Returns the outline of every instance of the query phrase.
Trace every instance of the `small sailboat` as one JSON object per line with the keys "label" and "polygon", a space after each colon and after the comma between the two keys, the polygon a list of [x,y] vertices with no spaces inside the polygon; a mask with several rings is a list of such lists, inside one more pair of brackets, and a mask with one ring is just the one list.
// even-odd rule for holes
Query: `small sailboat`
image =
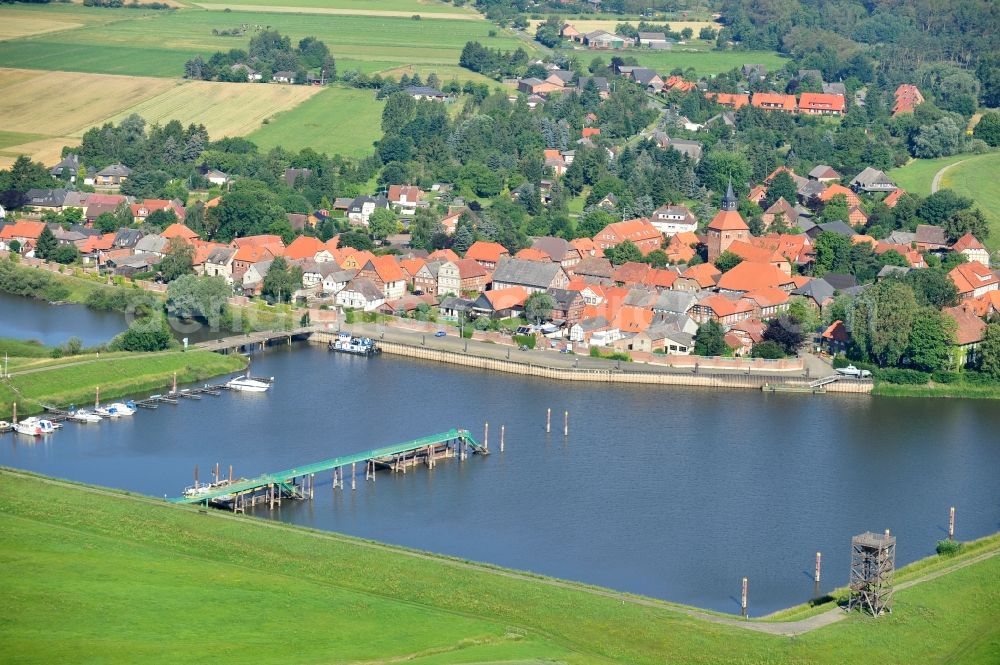
{"label": "small sailboat", "polygon": [[225,384],[230,389],[242,392],[249,392],[262,393],[267,391],[270,387],[269,383],[252,379],[247,376],[241,376],[233,379]]}
{"label": "small sailboat", "polygon": [[51,421],[45,419],[41,419],[33,417],[29,417],[21,421],[14,423],[13,427],[18,433],[33,436],[40,436],[54,433],[56,429]]}

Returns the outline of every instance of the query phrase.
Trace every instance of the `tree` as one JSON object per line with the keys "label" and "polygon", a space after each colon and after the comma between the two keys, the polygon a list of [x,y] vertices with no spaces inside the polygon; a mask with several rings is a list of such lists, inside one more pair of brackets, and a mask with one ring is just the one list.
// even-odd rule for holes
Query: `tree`
{"label": "tree", "polygon": [[206,216],[206,226],[210,236],[221,241],[229,241],[236,237],[265,233],[274,223],[287,219],[277,196],[260,182],[258,185],[243,186],[225,194],[218,206],[208,209]]}
{"label": "tree", "polygon": [[650,265],[651,267],[659,269],[665,268],[669,263],[669,257],[662,249],[657,249],[648,253],[642,260],[644,262]]}
{"label": "tree", "polygon": [[104,233],[108,233],[116,231],[119,227],[118,220],[114,214],[109,212],[104,212],[99,215],[94,222],[94,227]]}
{"label": "tree", "polygon": [[79,257],[79,251],[76,246],[69,244],[65,244],[63,245],[59,245],[50,255],[50,259],[61,264],[70,264],[76,262]]}
{"label": "tree", "polygon": [[279,256],[273,260],[263,281],[262,294],[280,302],[289,302],[295,291],[302,287],[302,269],[298,265],[290,267],[284,257]]}
{"label": "tree", "polygon": [[525,304],[525,312],[526,318],[536,324],[540,324],[550,318],[555,305],[554,299],[548,293],[542,292],[538,292],[530,295]]}
{"label": "tree", "polygon": [[194,247],[179,237],[173,237],[167,242],[165,255],[159,264],[158,269],[162,278],[166,282],[170,282],[193,271]]}
{"label": "tree", "polygon": [[714,320],[710,320],[700,326],[695,338],[695,345],[694,354],[701,356],[720,356],[725,354],[729,349],[724,339],[724,332],[720,324]]}
{"label": "tree", "polygon": [[377,240],[383,240],[397,231],[398,223],[396,215],[391,209],[385,208],[378,208],[373,211],[369,217],[368,230],[372,237]]}
{"label": "tree", "polygon": [[158,314],[133,321],[129,326],[127,330],[115,337],[108,347],[113,351],[147,352],[160,351],[169,348],[172,341],[172,336],[164,318]]}
{"label": "tree", "polygon": [[920,128],[913,141],[913,155],[920,158],[931,158],[951,155],[960,151],[965,144],[964,128],[954,119],[950,117],[943,117],[931,125],[927,125]]}
{"label": "tree", "polygon": [[773,359],[779,359],[785,357],[785,353],[781,345],[773,341],[767,340],[752,346],[751,356],[756,358]]}
{"label": "tree", "polygon": [[429,249],[433,238],[435,234],[443,232],[443,228],[437,215],[434,211],[429,208],[418,208],[409,229],[411,235],[410,246],[416,248]]}
{"label": "tree", "polygon": [[342,247],[350,247],[362,251],[372,251],[374,248],[374,244],[371,239],[367,234],[357,230],[351,230],[339,235],[339,245]]}
{"label": "tree", "polygon": [[772,180],[768,187],[766,205],[768,207],[776,202],[780,197],[791,203],[796,201],[797,193],[797,186],[787,171],[780,171]]}
{"label": "tree", "polygon": [[1000,380],[1000,323],[992,323],[987,326],[983,340],[979,346],[980,362],[980,370],[991,377],[996,380]]}
{"label": "tree", "polygon": [[782,315],[777,318],[770,320],[763,334],[763,340],[776,343],[785,354],[794,355],[805,341],[806,335],[800,322],[790,315]]}
{"label": "tree", "polygon": [[9,250],[12,254],[18,254],[20,251],[22,246],[20,241],[16,239],[12,239],[8,244]]}
{"label": "tree", "polygon": [[951,360],[951,350],[955,337],[956,324],[952,318],[931,307],[925,307],[918,310],[909,334],[909,338],[905,356],[911,365],[922,371],[932,372],[948,367]]}
{"label": "tree", "polygon": [[982,140],[992,147],[1000,146],[1000,112],[994,111],[990,111],[982,115],[973,132],[974,137]]}
{"label": "tree", "polygon": [[918,312],[918,306],[913,291],[908,285],[896,280],[888,280],[874,284],[855,299],[847,321],[852,337],[865,357],[883,366],[897,365],[908,346],[910,332]]}
{"label": "tree", "polygon": [[722,273],[725,273],[739,265],[743,260],[740,256],[726,249],[715,261],[714,264]]}
{"label": "tree", "polygon": [[221,276],[198,276],[189,274],[180,276],[169,284],[167,292],[167,310],[171,315],[186,319],[200,318],[207,321],[213,330],[219,329],[221,321],[227,310],[228,299],[232,294],[232,289]]}
{"label": "tree", "polygon": [[978,240],[986,240],[990,233],[990,225],[980,209],[970,210],[961,210],[953,214],[944,224],[945,233],[953,242],[968,233],[972,233]]}
{"label": "tree", "polygon": [[159,209],[150,214],[146,219],[147,224],[160,230],[164,229],[178,221],[177,213],[171,208],[166,209]]}
{"label": "tree", "polygon": [[952,189],[943,188],[930,195],[921,201],[915,213],[918,217],[928,224],[941,226],[956,212],[969,208],[973,203],[972,199],[958,195]]}
{"label": "tree", "polygon": [[913,270],[909,272],[902,278],[903,282],[910,286],[914,293],[917,303],[923,307],[932,307],[939,310],[945,307],[957,305],[959,300],[957,287],[944,270],[936,268],[928,268],[921,270]]}
{"label": "tree", "polygon": [[815,242],[816,259],[814,266],[814,274],[819,277],[828,272],[841,273],[849,273],[851,265],[851,254],[852,244],[850,240],[844,236],[828,231],[824,231],[817,238]]}
{"label": "tree", "polygon": [[383,131],[388,134],[398,132],[413,119],[417,105],[415,100],[408,93],[402,91],[391,94],[387,99],[382,114],[381,123]]}
{"label": "tree", "polygon": [[42,259],[47,259],[54,253],[58,245],[58,241],[48,226],[45,226],[38,238],[35,249],[35,257]]}
{"label": "tree", "polygon": [[619,244],[604,250],[605,259],[606,258],[616,265],[621,265],[628,262],[639,262],[643,260],[643,255],[637,246],[631,240],[626,240]]}

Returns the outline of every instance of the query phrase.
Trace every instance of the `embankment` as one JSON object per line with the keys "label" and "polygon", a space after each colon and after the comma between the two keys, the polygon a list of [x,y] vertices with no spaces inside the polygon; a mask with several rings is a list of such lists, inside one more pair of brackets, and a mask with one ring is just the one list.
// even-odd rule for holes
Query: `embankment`
{"label": "embankment", "polygon": [[[393,341],[382,340],[378,344],[384,353],[487,370],[555,380],[634,384],[689,386],[736,389],[762,389],[766,386],[781,386],[790,390],[801,389],[808,392],[809,380],[796,377],[728,372],[694,371],[672,370],[652,365],[626,363],[616,367],[609,361],[606,368],[567,368],[543,364],[545,356],[534,356],[531,362],[493,358],[475,353],[474,349],[469,353],[430,348]],[[871,382],[847,381],[831,383],[823,387],[823,392],[867,394],[871,391]],[[317,343],[325,343],[334,336],[329,333],[314,333],[311,340]]]}
{"label": "embankment", "polygon": [[43,412],[43,405],[64,406],[71,404],[83,405],[93,402],[98,386],[102,402],[171,386],[175,372],[179,383],[201,381],[220,375],[238,371],[246,367],[246,358],[237,354],[227,356],[204,351],[133,354],[108,358],[93,358],[56,366],[21,370],[0,381],[0,419],[10,419],[13,401],[18,403],[18,416]]}

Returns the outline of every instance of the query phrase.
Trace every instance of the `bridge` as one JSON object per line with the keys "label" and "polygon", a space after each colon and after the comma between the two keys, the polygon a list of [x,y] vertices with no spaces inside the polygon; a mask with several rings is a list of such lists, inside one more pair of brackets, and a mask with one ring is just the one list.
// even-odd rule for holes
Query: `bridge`
{"label": "bridge", "polygon": [[420,464],[433,468],[438,459],[458,456],[463,461],[471,454],[488,455],[487,447],[478,443],[468,430],[454,428],[444,432],[401,443],[334,458],[248,479],[220,480],[191,488],[182,496],[169,500],[174,503],[195,504],[231,509],[235,512],[242,512],[248,504],[252,506],[258,503],[280,504],[282,498],[303,499],[312,497],[316,473],[332,472],[333,488],[344,488],[344,470],[350,466],[350,481],[352,490],[356,489],[357,464],[364,462],[366,480],[374,480],[376,469],[384,469],[405,473],[407,468]]}
{"label": "bridge", "polygon": [[248,352],[258,348],[262,349],[266,346],[278,342],[284,342],[289,344],[296,339],[306,339],[319,328],[309,326],[286,330],[262,331],[230,336],[228,337],[200,342],[193,345],[195,349],[226,353],[234,351],[241,352]]}

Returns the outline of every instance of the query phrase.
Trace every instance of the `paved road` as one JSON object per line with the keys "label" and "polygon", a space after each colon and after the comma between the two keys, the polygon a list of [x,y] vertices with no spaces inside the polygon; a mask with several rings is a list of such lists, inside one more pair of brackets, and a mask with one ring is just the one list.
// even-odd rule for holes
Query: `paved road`
{"label": "paved road", "polygon": [[[436,338],[432,332],[424,333],[373,324],[356,324],[343,327],[353,333],[388,341],[425,346],[431,349],[470,354],[495,359],[507,359],[561,369],[581,369],[618,370],[629,373],[650,373],[691,374],[695,370],[688,368],[679,368],[635,362],[620,362],[575,354],[563,354],[551,349],[523,351],[515,347],[473,340],[462,340],[455,329],[444,328],[449,335]],[[777,372],[757,369],[751,371],[753,375],[798,378],[804,375],[800,372]],[[711,370],[702,368],[698,370],[699,374],[731,375],[738,373],[747,373],[747,369],[738,370],[732,369]],[[817,377],[816,370],[810,370],[810,376]],[[817,364],[823,362],[816,359]]]}
{"label": "paved road", "polygon": [[964,159],[945,166],[938,170],[934,177],[933,177],[930,189],[931,194],[936,193],[939,188],[941,180],[946,171],[967,161]]}
{"label": "paved road", "polygon": [[[849,615],[839,607],[801,620],[782,622],[759,622],[703,612],[696,609],[651,598],[641,597],[564,580],[538,576],[433,554],[399,548],[386,544],[352,538],[333,532],[310,531],[268,519],[237,515],[223,511],[210,510],[206,516],[214,518],[239,521],[254,527],[283,530],[318,539],[334,541],[415,558],[434,561],[440,564],[521,581],[582,592],[630,604],[660,609],[664,611],[682,614],[714,623],[786,637],[800,635],[839,621]],[[0,476],[6,474],[66,488],[169,509],[190,509],[153,498],[97,487],[74,484],[53,478],[24,473],[14,469],[0,467]],[[1000,550],[991,550],[974,557],[935,571],[896,586],[897,590],[905,589],[986,560],[998,554]],[[538,631],[524,627],[531,632]]]}

